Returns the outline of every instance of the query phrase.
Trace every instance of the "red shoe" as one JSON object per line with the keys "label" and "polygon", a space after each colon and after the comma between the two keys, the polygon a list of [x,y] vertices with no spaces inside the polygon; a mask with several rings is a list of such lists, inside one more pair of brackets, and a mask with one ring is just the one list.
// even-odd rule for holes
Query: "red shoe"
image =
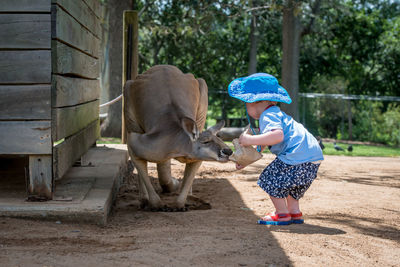
{"label": "red shoe", "polygon": [[[259,220],[258,219],[258,224],[269,225],[288,225],[292,223],[291,216],[290,214],[284,213],[277,214],[273,213],[268,213],[270,214],[267,214]],[[287,218],[289,218],[289,220],[283,220]]]}
{"label": "red shoe", "polygon": [[302,224],[304,223],[304,219],[300,218],[302,217],[302,213],[300,212],[301,213],[291,214],[290,215],[292,219],[292,223],[297,224]]}

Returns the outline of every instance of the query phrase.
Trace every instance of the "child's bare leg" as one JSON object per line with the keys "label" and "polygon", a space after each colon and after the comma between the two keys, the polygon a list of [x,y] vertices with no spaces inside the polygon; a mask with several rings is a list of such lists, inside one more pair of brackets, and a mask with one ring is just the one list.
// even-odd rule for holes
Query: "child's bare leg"
{"label": "child's bare leg", "polygon": [[273,203],[276,210],[276,213],[289,213],[288,207],[287,206],[286,199],[284,198],[277,198],[270,196],[271,199]]}
{"label": "child's bare leg", "polygon": [[286,199],[289,212],[290,212],[292,220],[292,223],[299,224],[305,223],[304,222],[299,206],[299,200],[294,199],[294,198],[289,195]]}
{"label": "child's bare leg", "polygon": [[304,223],[303,217],[299,207],[299,200],[294,199],[294,198],[289,195],[287,198],[287,201],[288,209],[292,217],[292,222],[295,223],[299,224]]}
{"label": "child's bare leg", "polygon": [[291,216],[288,214],[289,212],[287,207],[286,198],[277,198],[270,196],[275,208],[275,212],[274,213],[270,213],[263,217],[257,222],[260,224],[284,224],[286,225],[291,223]]}
{"label": "child's bare leg", "polygon": [[287,205],[288,211],[292,214],[296,214],[300,213],[299,203],[300,202],[289,195],[286,199],[287,201]]}

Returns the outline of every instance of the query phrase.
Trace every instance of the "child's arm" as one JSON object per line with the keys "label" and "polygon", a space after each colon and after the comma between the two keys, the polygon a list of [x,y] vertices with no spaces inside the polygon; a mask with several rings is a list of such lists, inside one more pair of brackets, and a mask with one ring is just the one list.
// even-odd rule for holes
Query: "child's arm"
{"label": "child's arm", "polygon": [[284,137],[283,131],[280,129],[276,129],[263,134],[257,135],[252,135],[245,132],[239,137],[239,141],[240,145],[245,146],[253,145],[270,146],[277,144],[283,141]]}

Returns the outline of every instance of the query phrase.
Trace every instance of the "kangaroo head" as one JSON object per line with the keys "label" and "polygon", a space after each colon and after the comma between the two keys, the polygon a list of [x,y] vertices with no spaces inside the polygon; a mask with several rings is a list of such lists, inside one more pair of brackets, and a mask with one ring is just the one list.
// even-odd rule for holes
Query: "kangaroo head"
{"label": "kangaroo head", "polygon": [[204,131],[200,133],[199,132],[195,122],[188,118],[182,118],[182,125],[184,130],[189,137],[192,143],[192,149],[190,157],[194,159],[205,161],[212,161],[227,162],[229,159],[229,157],[233,152],[220,138],[216,136],[217,132],[221,130],[225,123],[224,121],[221,121],[215,125]]}

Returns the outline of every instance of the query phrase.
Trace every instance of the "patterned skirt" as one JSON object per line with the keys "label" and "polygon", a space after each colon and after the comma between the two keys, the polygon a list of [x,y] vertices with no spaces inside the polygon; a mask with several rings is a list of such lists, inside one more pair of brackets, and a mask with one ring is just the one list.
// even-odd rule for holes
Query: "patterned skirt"
{"label": "patterned skirt", "polygon": [[317,174],[320,164],[316,164],[309,162],[296,165],[289,165],[277,158],[269,164],[262,172],[257,183],[261,188],[271,196],[277,198],[287,198],[290,194],[294,199],[298,200],[302,197],[313,181],[317,176]]}

